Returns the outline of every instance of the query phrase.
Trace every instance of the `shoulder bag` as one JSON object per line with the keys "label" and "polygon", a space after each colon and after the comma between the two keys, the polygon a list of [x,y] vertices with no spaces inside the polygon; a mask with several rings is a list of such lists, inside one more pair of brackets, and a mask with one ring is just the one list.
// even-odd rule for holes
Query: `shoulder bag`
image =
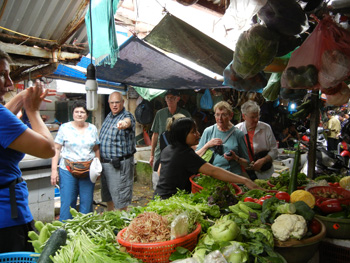
{"label": "shoulder bag", "polygon": [[[248,149],[253,157],[254,161],[258,161],[256,160],[263,158],[267,155],[269,151],[262,151],[256,154],[254,154],[251,148],[250,142],[249,140],[249,136],[250,135],[246,134],[247,143],[248,145]],[[272,166],[272,161],[270,161],[265,163],[264,163],[260,170],[262,172],[269,170]]]}

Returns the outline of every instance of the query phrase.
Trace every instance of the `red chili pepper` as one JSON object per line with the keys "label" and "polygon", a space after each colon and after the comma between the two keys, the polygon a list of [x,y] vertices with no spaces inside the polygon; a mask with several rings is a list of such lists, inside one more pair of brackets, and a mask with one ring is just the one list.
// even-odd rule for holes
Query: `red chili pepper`
{"label": "red chili pepper", "polygon": [[343,210],[340,203],[338,199],[329,199],[322,202],[321,203],[319,207],[321,208],[322,212],[327,214],[330,213],[339,212]]}
{"label": "red chili pepper", "polygon": [[244,200],[244,202],[255,202],[254,198],[250,197],[246,197]]}

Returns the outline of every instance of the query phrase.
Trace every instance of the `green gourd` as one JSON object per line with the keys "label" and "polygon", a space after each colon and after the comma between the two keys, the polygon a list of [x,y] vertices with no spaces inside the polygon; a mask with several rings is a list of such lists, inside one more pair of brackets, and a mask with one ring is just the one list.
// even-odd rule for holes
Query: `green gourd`
{"label": "green gourd", "polygon": [[298,182],[297,183],[299,165],[300,163],[301,152],[300,151],[300,146],[298,142],[297,150],[295,152],[295,156],[293,165],[292,170],[290,174],[290,180],[288,188],[288,193],[291,194],[296,190],[297,190],[297,186]]}
{"label": "green gourd", "polygon": [[60,247],[65,245],[66,244],[67,236],[67,231],[62,228],[58,228],[58,229],[54,231],[46,243],[44,248],[40,255],[39,259],[38,259],[37,263],[52,263],[50,256],[54,256],[56,252]]}

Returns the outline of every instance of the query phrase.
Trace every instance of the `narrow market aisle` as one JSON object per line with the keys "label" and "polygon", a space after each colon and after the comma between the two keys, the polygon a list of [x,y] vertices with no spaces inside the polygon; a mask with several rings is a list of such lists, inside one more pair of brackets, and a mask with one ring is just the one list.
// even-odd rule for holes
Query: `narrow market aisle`
{"label": "narrow market aisle", "polygon": [[[148,202],[152,199],[154,191],[153,190],[149,185],[146,185],[140,182],[136,181],[134,184],[133,193],[133,197],[131,205],[135,207],[138,206],[146,206]],[[106,207],[106,203],[102,202],[101,198],[100,181],[97,181],[95,186],[94,197],[94,208],[97,212],[101,212],[105,211]],[[59,198],[55,198],[55,215],[56,219],[58,219],[60,206],[60,200]]]}

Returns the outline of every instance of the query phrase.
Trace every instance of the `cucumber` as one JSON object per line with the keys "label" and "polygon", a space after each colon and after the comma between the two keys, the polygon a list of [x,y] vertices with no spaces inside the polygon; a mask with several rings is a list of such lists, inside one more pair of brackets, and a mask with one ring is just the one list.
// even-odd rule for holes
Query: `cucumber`
{"label": "cucumber", "polygon": [[255,210],[260,210],[262,209],[262,205],[261,205],[257,203],[251,202],[244,202],[244,206],[245,205]]}
{"label": "cucumber", "polygon": [[53,232],[51,236],[45,245],[45,246],[37,262],[38,263],[52,263],[50,256],[54,256],[56,252],[60,247],[65,245],[66,244],[67,236],[67,232],[63,228],[59,228]]}

